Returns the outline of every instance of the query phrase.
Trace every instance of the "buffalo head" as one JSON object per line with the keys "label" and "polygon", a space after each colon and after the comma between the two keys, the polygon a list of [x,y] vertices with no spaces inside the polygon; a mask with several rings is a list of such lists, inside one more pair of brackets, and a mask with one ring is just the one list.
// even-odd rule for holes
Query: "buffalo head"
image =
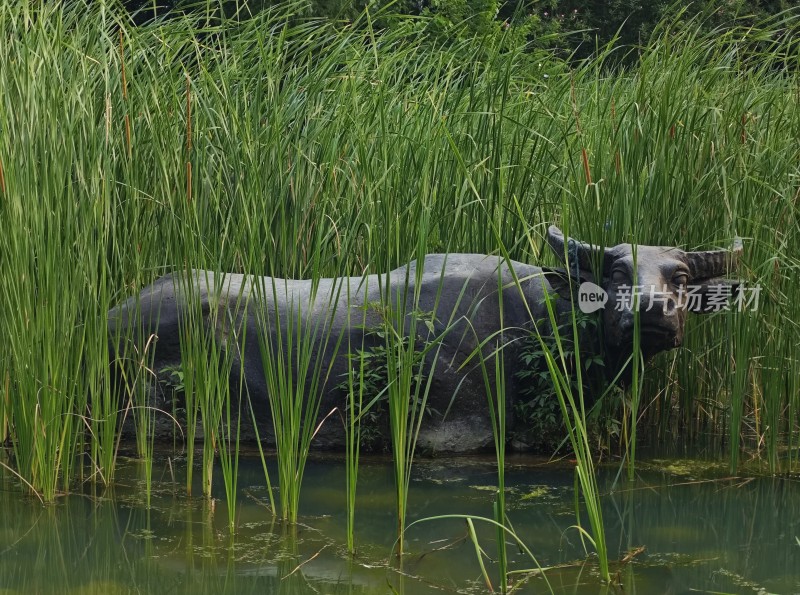
{"label": "buffalo head", "polygon": [[630,351],[634,329],[634,311],[639,308],[641,347],[645,357],[680,346],[683,340],[686,312],[706,313],[720,310],[731,296],[736,284],[723,278],[733,271],[743,246],[737,237],[731,250],[721,250],[689,252],[673,247],[637,245],[634,264],[634,245],[622,244],[604,249],[568,238],[554,225],[548,229],[548,243],[562,260],[568,267],[571,275],[581,280],[593,280],[592,270],[602,270],[602,280],[597,280],[609,296],[603,314],[604,338],[607,348],[619,351]]}

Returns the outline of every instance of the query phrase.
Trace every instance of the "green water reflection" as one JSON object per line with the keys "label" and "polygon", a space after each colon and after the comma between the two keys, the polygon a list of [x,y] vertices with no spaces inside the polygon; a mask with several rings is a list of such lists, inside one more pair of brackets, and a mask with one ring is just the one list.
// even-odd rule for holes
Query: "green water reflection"
{"label": "green water reflection", "polygon": [[[213,503],[182,496],[183,478],[169,475],[181,463],[162,458],[150,509],[146,509],[139,465],[133,461],[122,464],[114,491],[93,492],[90,483],[83,493],[67,495],[48,507],[23,494],[7,471],[0,483],[0,594],[17,593],[327,593],[481,593],[486,591],[463,520],[441,520],[414,525],[407,534],[409,553],[400,572],[390,554],[395,536],[391,462],[371,459],[361,465],[356,530],[358,553],[353,560],[345,553],[345,506],[344,467],[339,459],[319,459],[308,463],[299,526],[287,527],[275,522],[269,512],[260,463],[254,459],[241,461],[237,533],[230,536],[221,486]],[[700,593],[800,593],[800,480],[783,478],[728,479],[669,465],[655,465],[642,470],[635,484],[614,484],[616,469],[601,471],[610,556],[617,559],[641,545],[647,550],[618,569],[623,588],[600,588],[593,563],[584,555],[580,538],[574,528],[573,472],[567,467],[546,466],[529,459],[511,460],[507,474],[509,515],[514,527],[543,566],[560,566],[546,573],[555,593],[634,593],[657,594]],[[451,459],[420,462],[416,468],[410,496],[409,520],[445,514],[491,515],[495,470],[489,461]],[[541,578],[527,577],[518,587],[521,593],[549,592]],[[478,528],[483,547],[492,556],[494,532],[487,526]],[[529,558],[515,553],[513,568],[524,569],[533,566]],[[489,562],[489,571],[496,582],[496,571]]]}

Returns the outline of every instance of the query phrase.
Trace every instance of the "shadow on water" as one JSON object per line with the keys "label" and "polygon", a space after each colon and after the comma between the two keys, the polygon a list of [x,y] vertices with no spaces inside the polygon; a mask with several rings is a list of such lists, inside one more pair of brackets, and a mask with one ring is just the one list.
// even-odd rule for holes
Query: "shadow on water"
{"label": "shadow on water", "polygon": [[[260,463],[253,459],[242,460],[236,534],[229,535],[222,486],[211,503],[202,498],[188,499],[182,495],[183,477],[171,477],[164,457],[164,468],[155,472],[152,505],[147,509],[140,466],[132,461],[122,464],[114,491],[68,495],[47,506],[21,494],[7,473],[0,484],[0,593],[305,593],[477,593],[486,592],[463,520],[426,521],[408,529],[406,548],[411,552],[399,573],[390,554],[396,535],[391,461],[377,459],[365,460],[360,469],[355,558],[346,554],[346,509],[343,461],[322,457],[309,462],[299,525],[289,526],[276,522],[269,511]],[[614,484],[617,469],[601,469],[600,477],[610,556],[621,587],[599,588],[596,565],[584,553],[579,534],[574,529],[573,471],[569,465],[546,465],[532,459],[511,457],[508,462],[506,495],[511,523],[543,567],[551,567],[546,576],[556,593],[800,593],[800,480],[781,478],[726,478],[709,465],[674,461],[644,464],[634,483]],[[496,471],[490,460],[468,459],[420,460],[412,476],[408,521],[445,514],[490,515]],[[516,573],[520,593],[547,592],[541,578]],[[496,549],[494,529],[477,524],[481,544],[490,557]],[[508,545],[511,569],[528,569],[531,561]],[[643,546],[647,548],[624,565],[618,561]]]}

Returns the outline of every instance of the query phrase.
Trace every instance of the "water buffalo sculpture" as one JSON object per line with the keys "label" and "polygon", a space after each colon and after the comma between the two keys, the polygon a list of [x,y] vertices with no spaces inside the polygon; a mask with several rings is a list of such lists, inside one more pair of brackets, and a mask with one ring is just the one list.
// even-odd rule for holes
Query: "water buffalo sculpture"
{"label": "water buffalo sculpture", "polygon": [[[554,225],[548,229],[547,241],[571,273],[478,254],[433,254],[386,273],[312,281],[227,274],[223,276],[204,271],[166,275],[109,312],[109,339],[115,362],[133,361],[149,352],[148,368],[157,372],[181,365],[181,335],[193,303],[205,328],[230,355],[232,395],[246,395],[242,426],[242,436],[271,440],[270,403],[264,365],[287,348],[288,336],[294,337],[288,362],[297,362],[299,350],[312,346],[306,376],[318,375],[321,400],[319,420],[332,411],[346,412],[348,370],[358,370],[357,354],[372,354],[370,364],[392,365],[394,354],[386,350],[386,338],[391,332],[414,339],[394,343],[397,349],[418,349],[420,377],[431,378],[418,445],[432,451],[463,452],[479,450],[491,444],[492,433],[487,403],[487,385],[494,387],[494,356],[503,353],[509,428],[514,426],[512,403],[521,398],[524,381],[518,372],[523,365],[521,355],[534,328],[544,335],[552,334],[545,297],[547,291],[559,323],[567,321],[578,303],[578,284],[592,280],[609,296],[597,325],[590,326],[580,342],[604,355],[608,378],[614,377],[629,358],[633,346],[634,308],[639,307],[641,349],[645,358],[681,345],[687,311],[710,311],[708,296],[714,287],[732,287],[722,278],[734,269],[741,243],[730,250],[687,252],[673,247],[637,246],[634,269],[634,246],[624,243],[603,250],[565,237]],[[333,414],[321,425],[313,443],[320,448],[337,448],[345,443],[341,417]],[[164,391],[153,384],[159,407],[169,410]],[[171,418],[164,415],[159,432],[171,430]],[[639,300],[628,299],[636,286],[641,289]],[[292,363],[294,379],[296,383],[303,372]]]}

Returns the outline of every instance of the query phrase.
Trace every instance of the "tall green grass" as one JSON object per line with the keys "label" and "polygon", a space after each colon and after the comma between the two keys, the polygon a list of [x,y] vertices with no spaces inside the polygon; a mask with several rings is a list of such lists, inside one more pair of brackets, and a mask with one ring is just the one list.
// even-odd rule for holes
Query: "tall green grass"
{"label": "tall green grass", "polygon": [[[348,552],[355,553],[355,519],[356,497],[358,482],[358,473],[361,450],[362,422],[362,416],[365,409],[365,378],[366,366],[365,347],[363,337],[360,345],[354,345],[349,341],[343,346],[351,354],[356,354],[349,363],[346,382],[348,398],[344,423],[346,435],[346,451],[345,474],[347,518],[346,538]],[[349,318],[351,324],[360,324],[366,328],[366,309],[360,321]]]}
{"label": "tall green grass", "polygon": [[[211,497],[215,464],[220,453],[230,511],[234,510],[235,492],[232,488],[236,476],[232,472],[238,453],[241,395],[232,395],[229,379],[238,359],[241,365],[238,346],[244,343],[245,327],[239,322],[247,305],[244,297],[223,273],[187,270],[179,274],[175,281],[175,289],[182,304],[180,329],[181,339],[181,360],[186,408],[187,462],[187,493],[192,495],[194,444],[198,427],[202,429],[202,493],[207,499]],[[232,408],[236,408],[236,413],[232,415]]]}
{"label": "tall green grass", "polygon": [[659,356],[645,374],[637,413],[640,434],[686,442],[716,436],[727,444],[734,469],[743,451],[776,473],[797,460],[799,298],[797,288],[800,97],[797,11],[791,11],[757,27],[701,34],[696,26],[664,22],[634,68],[612,70],[603,66],[609,51],[576,67],[505,45],[503,38],[463,40],[441,47],[425,35],[426,20],[397,21],[389,31],[372,31],[368,18],[352,24],[301,20],[296,4],[274,7],[249,20],[208,21],[185,15],[134,27],[107,2],[47,3],[3,0],[0,11],[0,55],[0,222],[4,238],[0,246],[0,413],[10,439],[14,469],[49,500],[70,487],[89,456],[92,477],[113,479],[116,426],[124,405],[110,379],[106,311],[165,273],[190,268],[301,278],[384,272],[425,252],[495,252],[503,244],[512,259],[553,264],[553,257],[527,242],[526,235],[562,218],[562,204],[571,208],[571,235],[606,246],[622,240],[696,248],[725,247],[737,233],[746,243],[739,277],[763,288],[758,311],[690,319],[684,349]]}
{"label": "tall green grass", "polygon": [[[508,556],[506,544],[506,532],[511,528],[506,515],[505,453],[507,440],[506,379],[505,359],[502,348],[498,348],[489,364],[493,366],[493,374],[490,374],[482,354],[479,354],[482,373],[486,391],[488,406],[492,427],[497,466],[497,493],[493,506],[493,518],[495,522],[497,545],[497,562],[500,574],[500,591],[505,594],[508,590]],[[474,527],[469,520],[470,537],[476,542]],[[503,314],[501,305],[500,318],[502,328]],[[502,293],[502,287],[498,287],[498,292]]]}
{"label": "tall green grass", "polygon": [[[277,452],[280,510],[281,517],[293,523],[297,521],[305,465],[314,437],[333,412],[320,411],[323,393],[344,334],[333,332],[333,321],[344,283],[335,281],[320,286],[318,280],[305,287],[297,287],[290,280],[273,280],[254,282],[258,324],[258,347],[260,351]],[[330,353],[330,359],[319,357],[319,353]]]}
{"label": "tall green grass", "polygon": [[[572,315],[566,338],[562,337],[558,330],[560,323],[553,298],[545,292],[545,303],[548,315],[547,322],[554,331],[555,349],[551,349],[545,342],[542,331],[537,325],[535,332],[540,342],[545,360],[553,385],[576,462],[575,473],[575,491],[577,526],[583,542],[584,536],[591,542],[597,554],[601,578],[604,583],[610,582],[608,549],[606,543],[599,487],[596,476],[593,450],[590,444],[587,409],[590,397],[584,394],[583,370],[584,360],[578,347],[571,352],[565,345],[566,340],[576,347],[581,345],[577,315]],[[591,529],[591,535],[582,528],[578,493],[582,494]],[[564,261],[569,263],[568,246],[565,242]],[[572,366],[576,377],[573,382]],[[576,307],[573,303],[573,313]]]}

